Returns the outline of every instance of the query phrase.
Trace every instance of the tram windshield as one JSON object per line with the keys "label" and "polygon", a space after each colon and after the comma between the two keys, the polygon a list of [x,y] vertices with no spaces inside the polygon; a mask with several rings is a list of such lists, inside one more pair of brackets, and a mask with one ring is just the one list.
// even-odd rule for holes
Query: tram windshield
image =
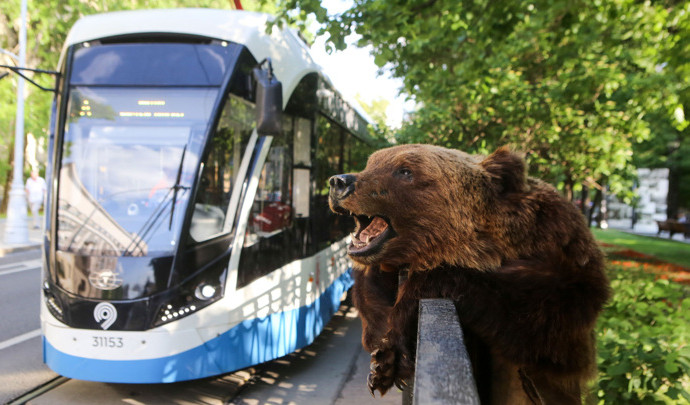
{"label": "tram windshield", "polygon": [[106,88],[76,87],[71,92],[63,147],[58,204],[58,250],[109,256],[128,256],[161,255],[173,251],[199,157],[199,147],[217,95],[217,89]]}
{"label": "tram windshield", "polygon": [[56,281],[65,290],[81,297],[119,299],[136,299],[170,288],[173,257],[176,250],[204,143],[223,82],[234,69],[241,52],[240,45],[223,42],[134,42],[110,43],[95,41],[74,46],[69,78],[65,83],[69,90],[58,164],[57,204]]}

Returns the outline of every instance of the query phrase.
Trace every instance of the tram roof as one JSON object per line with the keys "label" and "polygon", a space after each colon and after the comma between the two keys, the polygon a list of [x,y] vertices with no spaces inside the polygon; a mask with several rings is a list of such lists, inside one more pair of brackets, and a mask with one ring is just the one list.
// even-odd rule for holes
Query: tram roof
{"label": "tram roof", "polygon": [[[292,29],[281,29],[276,26],[269,35],[266,31],[266,24],[274,18],[268,14],[245,11],[192,8],[164,9],[121,11],[86,16],[77,21],[69,32],[65,44],[65,49],[71,45],[103,38],[141,34],[172,34],[191,35],[212,38],[245,45],[259,62],[268,56],[272,59],[275,74],[283,84],[283,102],[287,103],[290,95],[305,75],[316,71],[332,88],[332,83],[321,67],[312,59],[308,47]],[[358,121],[368,121],[356,103],[346,102],[357,111]],[[364,137],[369,138],[361,129],[354,131]],[[64,48],[61,61],[65,54]]]}

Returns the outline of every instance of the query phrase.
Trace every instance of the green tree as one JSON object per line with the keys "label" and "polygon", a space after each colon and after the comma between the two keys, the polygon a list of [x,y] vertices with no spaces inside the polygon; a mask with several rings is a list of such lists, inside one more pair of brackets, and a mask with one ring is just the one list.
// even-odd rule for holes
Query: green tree
{"label": "green tree", "polygon": [[670,90],[664,94],[669,100],[647,115],[646,119],[653,130],[655,136],[635,147],[635,162],[639,167],[662,168],[669,168],[669,188],[667,214],[669,218],[676,218],[681,208],[690,211],[690,123],[686,117],[690,103],[690,32],[690,3],[686,2],[670,10],[669,19],[673,21],[663,55],[664,63],[657,67],[670,79]]}
{"label": "green tree", "polygon": [[[625,194],[634,178],[633,145],[650,138],[655,123],[645,118],[650,111],[671,111],[679,105],[677,85],[667,69],[659,69],[676,47],[676,32],[687,18],[687,3],[671,1],[643,2],[628,0],[539,0],[524,2],[501,0],[452,1],[448,0],[359,0],[342,13],[330,16],[317,0],[282,0],[282,18],[291,21],[311,14],[324,25],[320,33],[329,35],[332,47],[343,48],[345,36],[353,32],[360,36],[359,46],[371,45],[376,64],[389,67],[394,75],[404,80],[405,90],[422,106],[398,135],[398,142],[430,142],[473,152],[487,152],[500,145],[508,144],[526,152],[532,172],[560,186],[571,199],[584,186],[599,188],[607,186],[616,193]],[[677,63],[688,59],[686,51]]]}
{"label": "green tree", "polygon": [[389,101],[383,98],[377,98],[367,102],[358,93],[355,98],[358,103],[373,122],[371,132],[376,141],[378,147],[384,147],[390,144],[394,139],[395,135],[392,130],[387,124],[387,115],[386,111],[390,104]]}

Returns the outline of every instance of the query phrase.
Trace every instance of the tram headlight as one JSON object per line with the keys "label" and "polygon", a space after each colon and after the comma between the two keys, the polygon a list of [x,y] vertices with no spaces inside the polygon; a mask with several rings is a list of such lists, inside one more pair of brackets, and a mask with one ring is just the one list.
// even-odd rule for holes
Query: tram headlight
{"label": "tram headlight", "polygon": [[157,325],[163,324],[180,318],[185,316],[198,309],[196,305],[192,304],[184,306],[176,307],[168,303],[162,310],[157,321]]}
{"label": "tram headlight", "polygon": [[201,300],[208,300],[212,298],[216,295],[218,288],[210,284],[203,283],[198,285],[194,292],[195,297]]}
{"label": "tram headlight", "polygon": [[43,293],[45,304],[50,313],[59,321],[64,322],[64,312],[62,306],[60,302],[50,290],[50,284],[46,281],[43,286]]}
{"label": "tram headlight", "polygon": [[[156,327],[182,318],[195,312],[219,299],[221,295],[216,293],[214,289],[214,295],[208,298],[199,298],[195,292],[189,291],[187,294],[181,295],[161,306],[153,322],[153,326]],[[207,288],[207,294],[209,291]]]}
{"label": "tram headlight", "polygon": [[226,269],[223,267],[209,269],[203,272],[169,293],[165,299],[160,301],[155,317],[152,321],[152,326],[155,327],[178,320],[195,312],[207,306],[221,298],[223,289],[221,280],[225,280]]}

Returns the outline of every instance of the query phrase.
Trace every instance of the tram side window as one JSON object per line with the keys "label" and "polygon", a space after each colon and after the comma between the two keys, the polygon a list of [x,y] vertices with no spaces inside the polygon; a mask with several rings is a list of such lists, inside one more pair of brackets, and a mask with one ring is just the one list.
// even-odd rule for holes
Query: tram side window
{"label": "tram side window", "polygon": [[281,267],[293,260],[295,253],[293,242],[292,175],[292,152],[287,141],[291,136],[286,135],[274,138],[260,176],[259,182],[248,223],[239,265],[237,288],[241,288],[252,281]]}
{"label": "tram side window", "polygon": [[374,152],[374,148],[366,144],[366,143],[351,135],[348,135],[345,143],[344,172],[345,173],[359,172],[365,168],[369,155]]}
{"label": "tram side window", "polygon": [[343,238],[354,229],[354,222],[351,218],[335,214],[328,208],[328,197],[329,189],[328,180],[332,175],[360,171],[365,167],[367,158],[372,151],[371,147],[356,138],[334,122],[320,115],[317,122],[318,142],[316,155],[317,169],[315,191],[314,221],[312,227],[313,239],[318,250],[325,248],[334,242]]}
{"label": "tram side window", "polygon": [[328,195],[329,191],[328,180],[332,175],[343,173],[342,157],[343,151],[343,131],[337,124],[323,116],[319,115],[317,119],[317,134],[318,138],[316,156],[317,169],[316,174],[316,182],[314,190],[314,212],[312,226],[313,241],[317,250],[325,248],[343,236],[339,229],[338,223],[346,219],[333,213],[328,209]]}
{"label": "tram side window", "polygon": [[243,154],[249,140],[254,124],[254,106],[238,97],[230,95],[227,101],[210,145],[210,151],[205,161],[195,202],[190,230],[190,234],[195,242],[200,242],[231,231],[231,223],[234,218],[234,207],[229,204],[236,181],[237,174]]}

